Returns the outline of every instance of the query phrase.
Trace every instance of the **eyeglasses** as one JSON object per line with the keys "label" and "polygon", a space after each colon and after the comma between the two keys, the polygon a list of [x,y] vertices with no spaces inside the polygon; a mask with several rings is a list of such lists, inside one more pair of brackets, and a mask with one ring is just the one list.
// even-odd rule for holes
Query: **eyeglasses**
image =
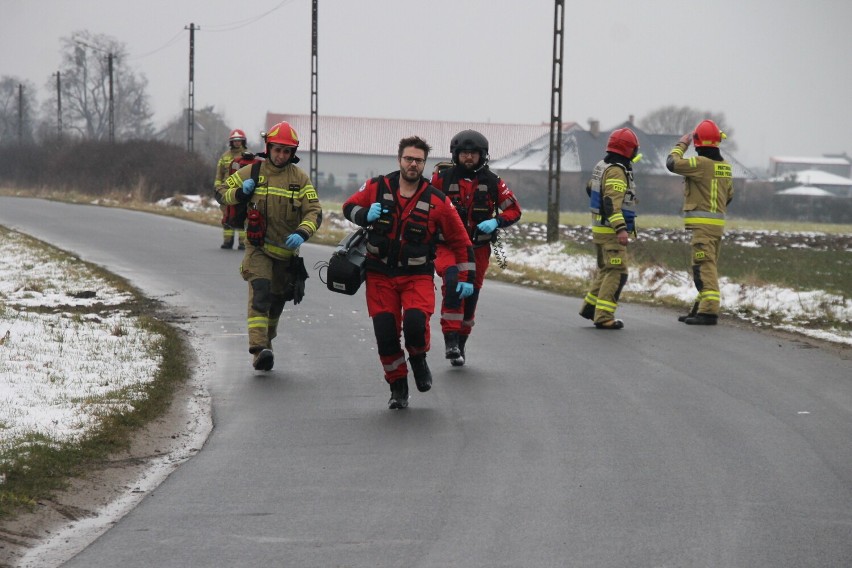
{"label": "eyeglasses", "polygon": [[401,158],[405,163],[410,164],[414,163],[415,164],[420,165],[424,164],[426,160],[423,158],[417,158],[409,156],[404,156]]}

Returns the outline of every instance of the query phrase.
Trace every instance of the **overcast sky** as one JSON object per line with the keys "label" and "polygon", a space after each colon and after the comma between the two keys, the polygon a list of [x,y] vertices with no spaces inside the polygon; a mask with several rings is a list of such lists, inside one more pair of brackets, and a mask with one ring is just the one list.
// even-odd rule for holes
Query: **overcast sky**
{"label": "overcast sky", "polygon": [[[658,107],[674,104],[725,114],[738,145],[737,157],[749,166],[766,168],[770,156],[815,156],[852,151],[852,3],[848,0],[729,0],[675,2],[659,0],[565,0],[563,119],[588,127],[588,118],[598,119],[606,130],[634,115],[637,121]],[[550,121],[554,10],[553,0],[319,0],[319,113],[325,115],[534,124]],[[224,114],[230,126],[247,129],[251,142],[263,127],[265,112],[310,113],[311,0],[0,0],[4,31],[0,36],[0,74],[33,82],[41,102],[61,62],[60,39],[80,30],[111,36],[126,45],[130,69],[147,78],[150,101],[158,128],[188,105],[189,23],[201,27],[195,34],[195,109],[210,105]]]}

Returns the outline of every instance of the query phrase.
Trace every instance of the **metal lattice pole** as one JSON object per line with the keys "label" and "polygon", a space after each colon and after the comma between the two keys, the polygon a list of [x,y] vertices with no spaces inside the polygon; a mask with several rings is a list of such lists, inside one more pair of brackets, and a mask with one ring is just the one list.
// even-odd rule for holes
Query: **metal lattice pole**
{"label": "metal lattice pole", "polygon": [[311,117],[310,121],[311,125],[310,142],[310,177],[313,183],[317,185],[318,167],[318,0],[313,0],[312,7],[312,52],[311,65],[312,69],[311,74]]}
{"label": "metal lattice pole", "polygon": [[552,87],[548,179],[547,243],[559,241],[559,209],[561,162],[562,140],[562,102],[563,68],[562,64],[563,54],[564,0],[555,0]]}

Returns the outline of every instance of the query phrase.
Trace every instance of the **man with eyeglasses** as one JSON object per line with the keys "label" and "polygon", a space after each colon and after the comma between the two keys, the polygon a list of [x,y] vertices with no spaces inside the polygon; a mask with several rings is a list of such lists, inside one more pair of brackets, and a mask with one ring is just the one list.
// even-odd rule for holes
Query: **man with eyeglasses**
{"label": "man with eyeglasses", "polygon": [[490,261],[491,245],[497,238],[497,230],[507,228],[519,220],[522,212],[518,200],[502,179],[488,169],[488,157],[489,144],[487,138],[476,130],[464,130],[453,137],[450,144],[452,167],[436,168],[431,183],[446,194],[453,204],[466,228],[474,249],[475,265],[474,291],[468,298],[461,297],[456,291],[458,275],[452,255],[441,242],[437,248],[436,269],[438,276],[442,278],[442,288],[441,325],[445,342],[445,357],[450,360],[452,366],[463,366],[465,362],[467,341],[473,329],[477,302]]}
{"label": "man with eyeglasses", "polygon": [[[423,139],[413,136],[401,140],[397,149],[400,170],[370,179],[342,205],[344,216],[357,225],[368,228],[366,268],[366,297],[369,316],[372,318],[378,353],[391,394],[388,404],[389,409],[405,409],[409,404],[408,373],[405,355],[407,350],[418,392],[431,390],[432,376],[426,361],[426,354],[430,348],[429,320],[435,309],[434,278],[435,249],[439,233],[453,257],[459,274],[457,292],[463,298],[473,293],[473,253],[467,233],[450,201],[422,176],[430,147]],[[405,338],[404,350],[399,335]]]}

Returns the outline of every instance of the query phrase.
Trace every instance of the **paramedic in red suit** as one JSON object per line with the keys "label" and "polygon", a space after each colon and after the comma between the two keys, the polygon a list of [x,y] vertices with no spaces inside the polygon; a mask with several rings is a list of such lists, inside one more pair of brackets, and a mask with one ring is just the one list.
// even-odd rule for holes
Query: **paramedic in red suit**
{"label": "paramedic in red suit", "polygon": [[345,218],[362,227],[369,227],[366,266],[366,298],[369,315],[372,319],[379,355],[391,393],[389,409],[402,409],[408,406],[408,370],[400,336],[402,332],[417,388],[421,393],[431,389],[432,377],[426,361],[426,354],[430,348],[429,320],[435,309],[434,276],[434,255],[439,232],[460,269],[457,287],[458,293],[463,299],[473,292],[472,278],[473,254],[470,240],[452,203],[422,176],[430,146],[419,137],[414,136],[400,140],[398,151],[399,171],[370,179],[343,204]]}
{"label": "paramedic in red suit", "polygon": [[466,299],[460,298],[455,292],[457,275],[452,256],[447,248],[440,242],[437,249],[436,272],[443,279],[442,290],[441,325],[445,342],[445,356],[453,366],[462,366],[465,362],[465,347],[473,327],[477,302],[490,261],[492,243],[496,238],[498,229],[505,229],[518,221],[522,213],[518,200],[502,179],[492,172],[487,165],[489,144],[485,136],[474,130],[464,130],[453,137],[449,146],[453,161],[451,166],[443,169],[437,168],[432,177],[432,184],[446,194],[456,208],[465,226],[474,247],[475,265],[474,293]]}

